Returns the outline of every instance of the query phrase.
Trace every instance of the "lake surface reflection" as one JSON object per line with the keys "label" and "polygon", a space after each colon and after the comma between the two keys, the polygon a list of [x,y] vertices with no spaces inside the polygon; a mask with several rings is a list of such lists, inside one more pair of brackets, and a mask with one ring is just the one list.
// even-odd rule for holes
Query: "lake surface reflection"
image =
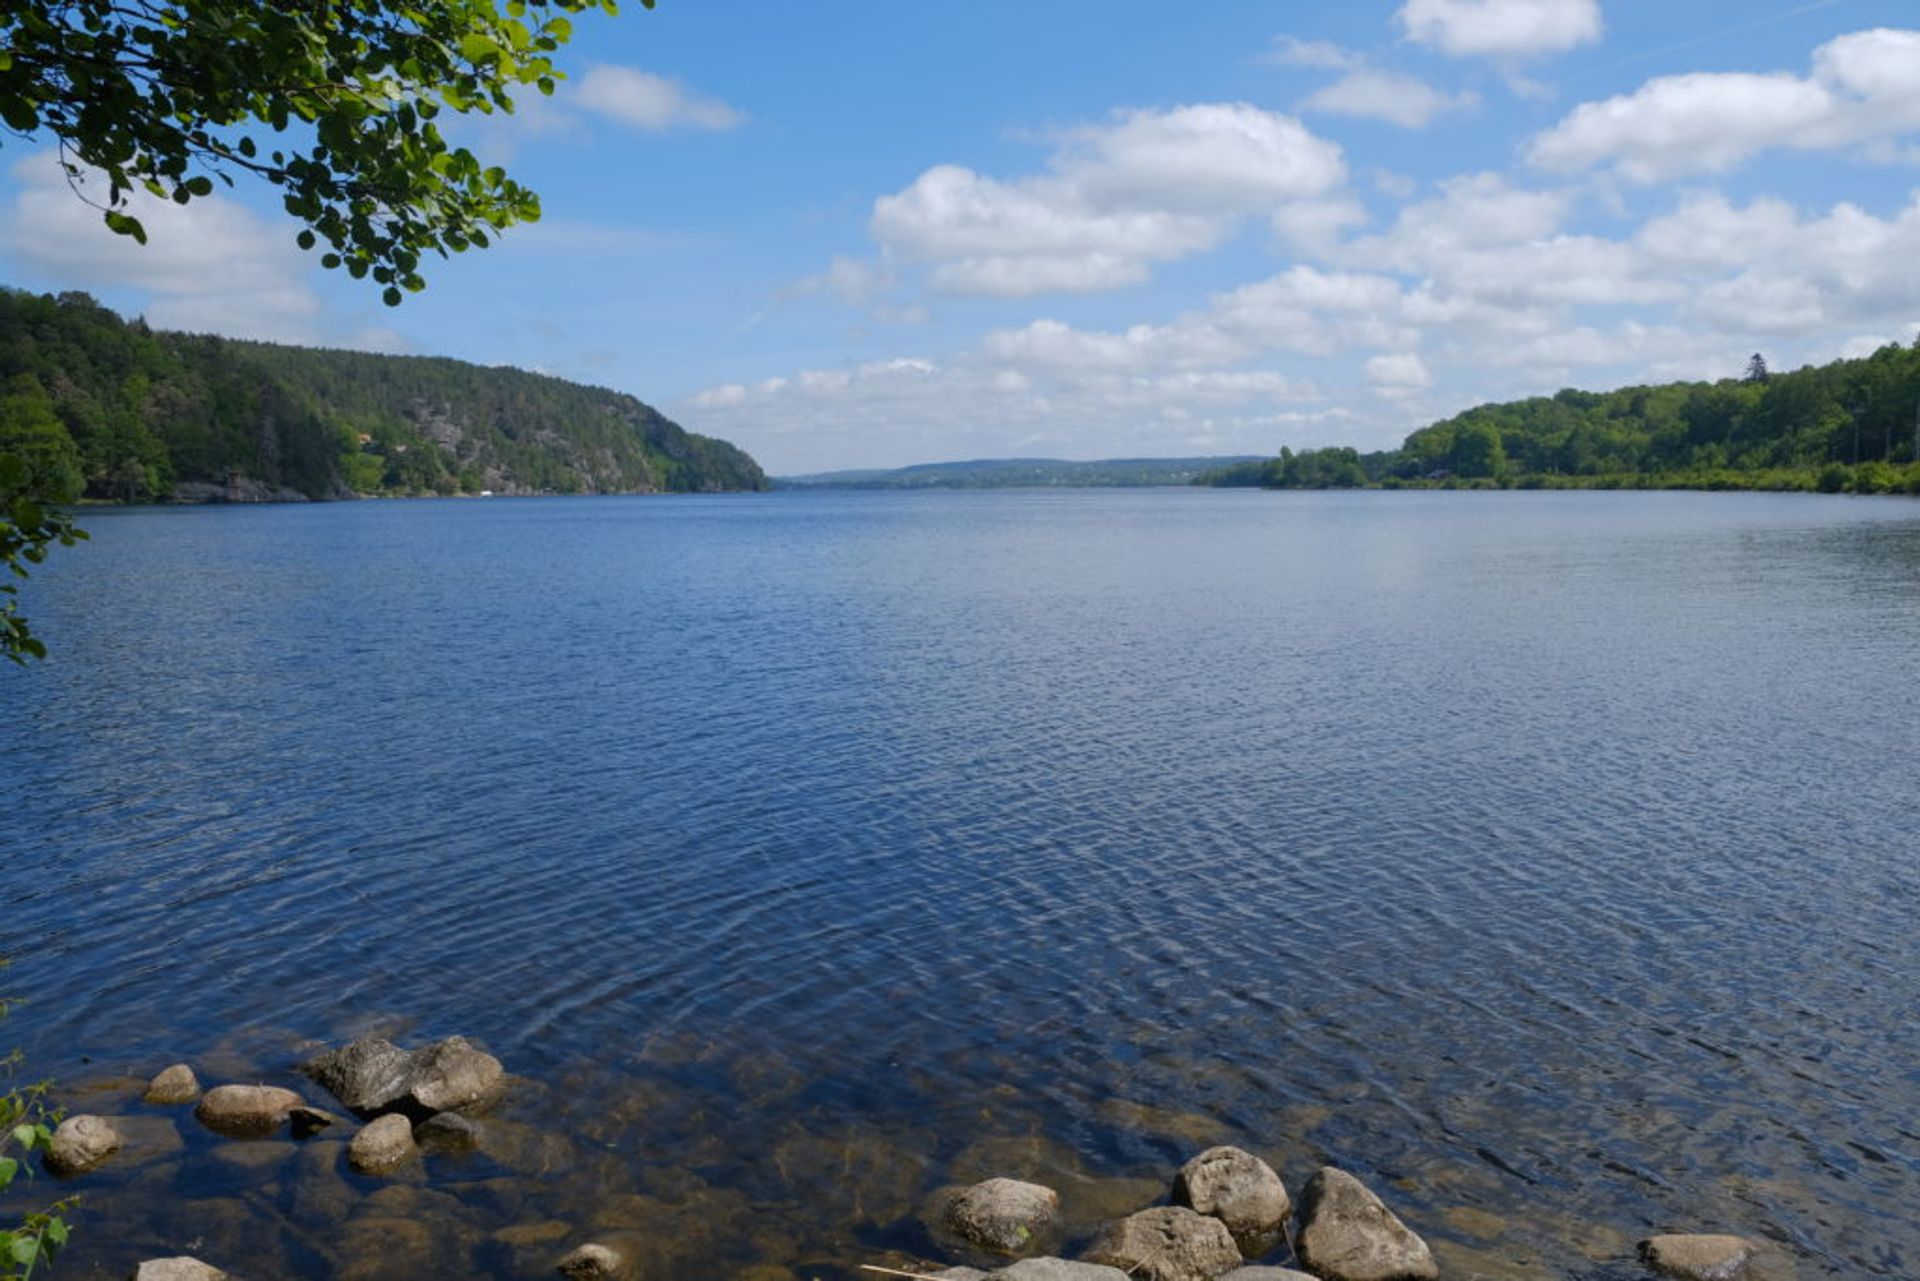
{"label": "lake surface reflection", "polygon": [[[1781,1243],[1807,1279],[1920,1273],[1920,870],[1915,758],[1920,726],[1920,503],[1790,495],[1146,492],[513,500],[88,513],[93,542],[49,561],[25,602],[54,660],[0,679],[7,985],[34,998],[5,1028],[81,1110],[151,1115],[142,1149],[93,1176],[63,1276],[123,1275],[135,1259],[191,1250],[248,1276],[536,1276],[596,1225],[645,1233],[654,1276],[830,1277],[932,1251],[915,1208],[951,1179],[1028,1174],[1061,1188],[1074,1232],[1152,1201],[1194,1150],[1231,1141],[1267,1156],[1295,1190],[1324,1161],[1368,1179],[1459,1276],[1639,1278],[1632,1242],[1654,1230],[1739,1231]],[[522,1078],[484,1155],[434,1160],[384,1184],[346,1173],[338,1140],[217,1145],[187,1116],[139,1107],[120,1080],[187,1058],[206,1078],[284,1081],[312,1044],[367,1030],[480,1038]]]}

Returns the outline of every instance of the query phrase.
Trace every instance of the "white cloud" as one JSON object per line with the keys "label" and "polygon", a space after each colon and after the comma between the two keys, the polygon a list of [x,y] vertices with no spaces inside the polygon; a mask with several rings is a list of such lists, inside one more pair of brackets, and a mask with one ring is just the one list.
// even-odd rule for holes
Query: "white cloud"
{"label": "white cloud", "polygon": [[1514,59],[1561,52],[1599,40],[1604,28],[1597,0],[1407,0],[1396,16],[1407,38],[1456,57],[1479,56]]}
{"label": "white cloud", "polygon": [[[12,262],[62,288],[132,288],[150,295],[144,314],[157,327],[293,342],[343,338],[321,326],[321,303],[307,282],[311,260],[293,245],[293,224],[271,223],[226,196],[211,195],[182,206],[136,191],[126,209],[141,221],[149,239],[145,245],[107,231],[97,210],[75,196],[53,151],[26,156],[10,170],[17,189],[10,204],[0,211],[0,248]],[[91,174],[82,186],[92,200],[105,201],[105,179]],[[381,335],[380,345],[390,345],[392,337]]]}
{"label": "white cloud", "polygon": [[1542,168],[1567,174],[1605,166],[1634,182],[1655,182],[1689,174],[1724,172],[1770,148],[1830,149],[1891,140],[1920,130],[1920,32],[1877,28],[1840,37],[1814,50],[1811,74],[1698,73],[1656,78],[1633,93],[1582,105],[1526,146],[1527,160]]}
{"label": "white cloud", "polygon": [[1331,70],[1350,70],[1362,66],[1365,61],[1364,55],[1331,42],[1321,41],[1303,41],[1288,34],[1276,38],[1272,50],[1261,60],[1272,64]]}
{"label": "white cloud", "polygon": [[1448,95],[1414,76],[1376,69],[1357,69],[1314,93],[1302,105],[1305,110],[1378,120],[1411,129],[1423,129],[1438,116],[1450,111],[1469,109],[1478,101],[1471,91]]}
{"label": "white cloud", "polygon": [[745,122],[744,114],[722,101],[693,92],[677,80],[619,65],[605,64],[592,67],[567,99],[587,110],[623,124],[651,132],[664,132],[676,129],[729,130]]}
{"label": "white cloud", "polygon": [[1418,353],[1395,353],[1372,357],[1366,364],[1367,378],[1378,387],[1400,389],[1423,389],[1432,386],[1432,375]]}
{"label": "white cloud", "polygon": [[1292,118],[1241,104],[1200,104],[1166,110],[1125,112],[1109,124],[1069,131],[1043,174],[1004,182],[952,164],[928,169],[906,189],[876,200],[869,228],[887,255],[928,265],[930,287],[943,292],[1014,296],[1113,289],[1146,280],[1154,264],[1185,257],[1217,246],[1247,214],[1322,197],[1345,183],[1342,152]]}

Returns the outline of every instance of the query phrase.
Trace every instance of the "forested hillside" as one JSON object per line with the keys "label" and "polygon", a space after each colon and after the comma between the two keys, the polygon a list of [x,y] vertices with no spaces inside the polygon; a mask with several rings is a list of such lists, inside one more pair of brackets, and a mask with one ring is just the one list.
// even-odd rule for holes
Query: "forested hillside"
{"label": "forested hillside", "polygon": [[1349,448],[1311,450],[1210,473],[1200,484],[1306,488],[1426,485],[1516,485],[1528,487],[1642,487],[1820,489],[1829,492],[1920,492],[1920,349],[1889,345],[1868,357],[1773,374],[1756,354],[1742,379],[1623,388],[1606,394],[1565,389],[1554,396],[1481,406],[1411,433],[1399,450],[1361,454]]}
{"label": "forested hillside", "polygon": [[767,480],[751,457],[728,443],[687,432],[632,396],[511,369],[476,366],[453,360],[307,349],[157,331],[123,320],[82,293],[41,296],[0,288],[0,449],[27,456],[91,498],[133,501],[173,497],[194,499],[341,498],[357,494],[610,493],[763,489]]}

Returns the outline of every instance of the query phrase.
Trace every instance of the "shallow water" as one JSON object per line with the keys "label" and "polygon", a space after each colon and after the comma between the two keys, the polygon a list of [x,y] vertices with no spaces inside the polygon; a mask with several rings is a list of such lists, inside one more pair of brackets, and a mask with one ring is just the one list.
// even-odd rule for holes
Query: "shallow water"
{"label": "shallow water", "polygon": [[[1071,1247],[1101,1218],[1152,1202],[1183,1159],[1214,1141],[1262,1152],[1295,1189],[1323,1161],[1367,1178],[1460,1276],[1637,1278],[1631,1245],[1650,1230],[1736,1230],[1779,1243],[1804,1277],[1910,1276],[1920,1268],[1920,963],[1914,759],[1920,721],[1920,503],[1791,495],[1085,492],[530,500],[88,512],[93,542],[52,559],[26,597],[54,660],[0,677],[0,884],[12,988],[34,998],[5,1030],[84,1110],[146,1115],[144,1139],[94,1177],[63,1276],[122,1275],[134,1259],[191,1250],[250,1276],[535,1276],[598,1226],[644,1232],[653,1276],[853,1277],[855,1264],[933,1255],[915,1208],[942,1182],[993,1174],[1036,1175],[1064,1193]],[[384,1183],[345,1172],[341,1142],[217,1144],[186,1114],[141,1108],[117,1082],[185,1057],[207,1078],[283,1081],[313,1045],[372,1027],[412,1042],[457,1032],[484,1040],[520,1078],[484,1155],[434,1159]]]}

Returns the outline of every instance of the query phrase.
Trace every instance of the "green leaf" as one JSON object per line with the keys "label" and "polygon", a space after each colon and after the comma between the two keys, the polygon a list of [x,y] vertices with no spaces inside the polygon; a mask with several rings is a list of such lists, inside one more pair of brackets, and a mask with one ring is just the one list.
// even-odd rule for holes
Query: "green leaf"
{"label": "green leaf", "polygon": [[45,1239],[56,1249],[65,1247],[69,1239],[69,1228],[63,1219],[57,1217],[49,1219],[44,1232]]}
{"label": "green leaf", "polygon": [[0,1190],[4,1189],[11,1184],[19,1167],[18,1160],[11,1158],[0,1158]]}
{"label": "green leaf", "polygon": [[108,228],[116,234],[130,237],[142,245],[147,244],[147,237],[144,228],[137,218],[117,211],[109,210],[104,215],[104,220]]}

